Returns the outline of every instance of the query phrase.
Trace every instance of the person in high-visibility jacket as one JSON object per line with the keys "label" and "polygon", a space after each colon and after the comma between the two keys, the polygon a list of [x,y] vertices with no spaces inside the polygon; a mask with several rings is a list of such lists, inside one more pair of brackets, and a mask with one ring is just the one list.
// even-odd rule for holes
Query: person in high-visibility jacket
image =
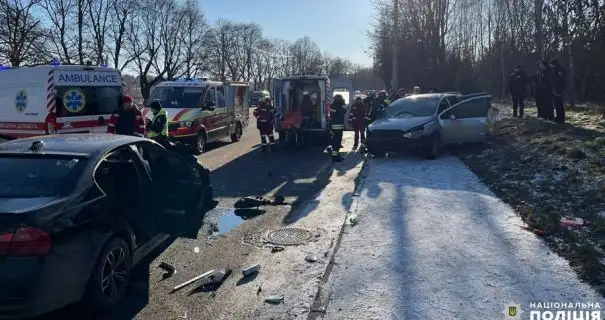
{"label": "person in high-visibility jacket", "polygon": [[345,106],[345,102],[343,96],[338,94],[333,97],[333,101],[330,107],[330,113],[329,115],[332,141],[331,142],[331,154],[333,162],[339,162],[343,161],[339,151],[342,146],[342,142],[345,120],[346,111]]}
{"label": "person in high-visibility jacket", "polygon": [[149,106],[153,114],[153,118],[151,120],[147,119],[146,126],[147,132],[147,138],[154,140],[164,146],[168,146],[168,123],[167,114],[166,110],[162,108],[160,102],[155,101]]}

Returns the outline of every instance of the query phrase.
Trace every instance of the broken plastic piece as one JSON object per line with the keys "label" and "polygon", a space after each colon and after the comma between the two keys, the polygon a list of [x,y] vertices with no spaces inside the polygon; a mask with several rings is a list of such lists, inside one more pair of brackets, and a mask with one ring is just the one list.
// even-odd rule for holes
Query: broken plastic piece
{"label": "broken plastic piece", "polygon": [[272,204],[272,201],[271,201],[259,196],[255,197],[246,197],[242,198],[235,203],[234,207],[238,209],[255,208],[259,207],[263,205],[267,205]]}
{"label": "broken plastic piece", "polygon": [[230,271],[228,270],[213,270],[213,272],[206,277],[205,276],[200,284],[200,286],[204,286],[218,284],[222,283],[230,273]]}
{"label": "broken plastic piece", "polygon": [[265,299],[265,303],[266,302],[270,304],[280,304],[284,301],[284,297],[281,295],[270,295]]}
{"label": "broken plastic piece", "polygon": [[260,264],[256,264],[243,269],[242,268],[242,273],[244,277],[246,277],[250,276],[259,272],[261,268]]}
{"label": "broken plastic piece", "polygon": [[279,246],[274,246],[272,247],[271,248],[271,252],[274,253],[283,251],[286,248]]}
{"label": "broken plastic piece", "polygon": [[358,222],[358,216],[355,214],[351,214],[348,219],[349,222],[351,226],[355,226]]}
{"label": "broken plastic piece", "polygon": [[584,220],[581,218],[568,217],[565,217],[561,218],[561,225],[565,226],[576,227],[583,226],[584,224]]}
{"label": "broken plastic piece", "polygon": [[316,256],[312,255],[308,255],[305,257],[305,261],[313,263],[319,260],[318,259]]}
{"label": "broken plastic piece", "polygon": [[171,293],[173,293],[187,286],[196,281],[209,276],[215,272],[215,270],[211,270],[206,272],[176,286],[172,289]]}
{"label": "broken plastic piece", "polygon": [[161,262],[159,266],[157,266],[166,272],[162,275],[164,279],[172,276],[176,273],[176,268],[173,266],[165,262]]}

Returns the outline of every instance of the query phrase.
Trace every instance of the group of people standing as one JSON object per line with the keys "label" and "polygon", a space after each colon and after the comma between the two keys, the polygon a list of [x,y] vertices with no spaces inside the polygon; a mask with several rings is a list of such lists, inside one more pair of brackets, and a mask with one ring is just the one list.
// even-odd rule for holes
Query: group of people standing
{"label": "group of people standing", "polygon": [[152,119],[145,119],[139,109],[135,105],[132,97],[125,95],[122,99],[121,107],[113,113],[110,117],[107,128],[107,133],[116,134],[146,137],[156,141],[164,146],[168,145],[168,127],[167,114],[158,101],[151,103],[149,107],[153,115]]}
{"label": "group of people standing", "polygon": [[386,91],[383,90],[378,93],[377,97],[367,97],[365,101],[360,97],[356,97],[354,102],[351,107],[348,118],[346,119],[346,104],[344,98],[339,94],[335,95],[330,110],[330,122],[332,134],[331,145],[331,154],[333,162],[340,162],[343,160],[340,154],[340,150],[342,147],[342,137],[345,127],[344,125],[347,120],[354,128],[354,143],[353,150],[357,150],[360,145],[363,147],[365,143],[365,133],[367,126],[378,118],[386,107],[392,102],[388,99]]}
{"label": "group of people standing", "polygon": [[533,82],[535,91],[535,101],[538,112],[538,116],[544,119],[561,123],[565,123],[564,94],[567,84],[567,75],[565,70],[557,60],[553,58],[550,62],[544,61],[538,61],[538,69],[536,73],[530,76],[522,69],[520,65],[515,66],[511,75],[510,75],[508,87],[512,97],[513,105],[513,117],[523,117],[524,113],[524,102],[527,93],[528,85]]}

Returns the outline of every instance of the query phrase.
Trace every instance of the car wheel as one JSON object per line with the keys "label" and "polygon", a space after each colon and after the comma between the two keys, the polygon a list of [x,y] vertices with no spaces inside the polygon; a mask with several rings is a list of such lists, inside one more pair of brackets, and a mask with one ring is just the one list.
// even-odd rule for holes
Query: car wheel
{"label": "car wheel", "polygon": [[241,139],[242,133],[242,128],[240,123],[238,123],[237,122],[235,131],[231,136],[231,141],[233,142],[237,142]]}
{"label": "car wheel", "polygon": [[199,132],[195,140],[195,143],[193,147],[193,151],[197,154],[201,154],[206,151],[205,150],[207,142],[207,140],[206,136],[204,132]]}
{"label": "car wheel", "polygon": [[93,308],[100,311],[108,311],[115,307],[122,299],[126,293],[130,282],[132,257],[130,249],[125,240],[116,237],[109,240],[106,244],[94,268],[90,278],[85,299],[88,305]]}
{"label": "car wheel", "polygon": [[429,145],[426,146],[425,157],[430,160],[433,160],[437,158],[441,152],[441,140],[439,136],[440,135],[434,135]]}

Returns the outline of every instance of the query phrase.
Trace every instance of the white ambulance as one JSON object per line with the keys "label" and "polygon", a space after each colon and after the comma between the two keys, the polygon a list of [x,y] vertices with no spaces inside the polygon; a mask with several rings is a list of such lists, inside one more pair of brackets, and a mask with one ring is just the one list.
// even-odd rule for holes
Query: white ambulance
{"label": "white ambulance", "polygon": [[76,65],[61,65],[56,62],[52,64],[29,67],[0,67],[0,99],[2,108],[0,110],[0,137],[10,139],[56,133],[105,133],[110,115],[120,106],[124,92],[123,82],[120,71],[116,69],[104,67]]}

